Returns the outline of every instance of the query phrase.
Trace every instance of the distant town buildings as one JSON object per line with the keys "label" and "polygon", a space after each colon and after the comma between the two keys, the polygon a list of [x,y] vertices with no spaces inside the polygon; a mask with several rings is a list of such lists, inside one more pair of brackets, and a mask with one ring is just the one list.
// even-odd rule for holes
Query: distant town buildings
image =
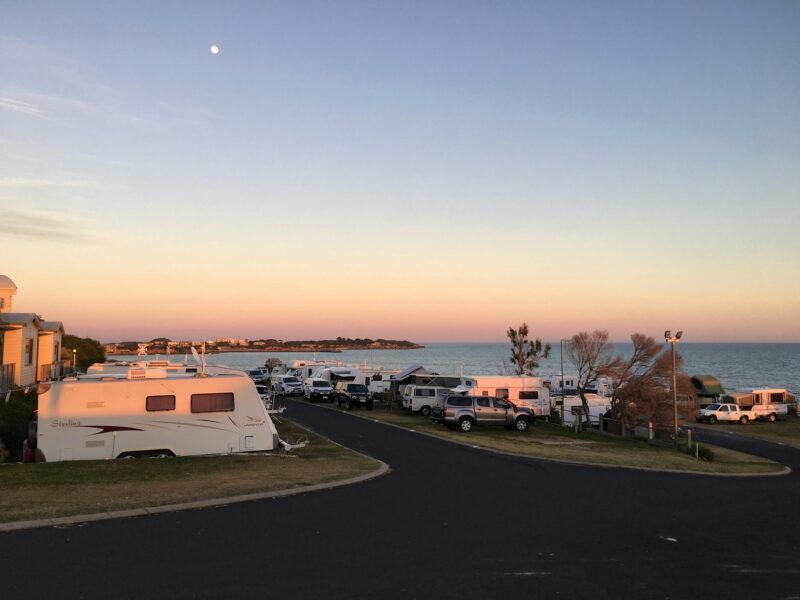
{"label": "distant town buildings", "polygon": [[17,287],[7,275],[0,275],[0,393],[16,387],[21,387],[58,378],[64,366],[60,357],[64,329],[60,321],[46,321],[40,315],[33,313],[17,313],[12,310],[13,296],[17,295]]}

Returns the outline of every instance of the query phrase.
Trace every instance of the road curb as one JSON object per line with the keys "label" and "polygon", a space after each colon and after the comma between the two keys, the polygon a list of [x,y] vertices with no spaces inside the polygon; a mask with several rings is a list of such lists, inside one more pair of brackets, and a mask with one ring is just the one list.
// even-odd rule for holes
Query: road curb
{"label": "road curb", "polygon": [[715,477],[771,477],[788,475],[793,472],[790,467],[783,465],[783,470],[765,473],[711,473],[670,469],[664,469],[626,465],[617,465],[605,463],[596,463],[535,456],[494,449],[476,444],[454,440],[392,423],[379,420],[369,416],[356,413],[339,411],[330,406],[305,402],[306,404],[359,418],[438,440],[463,446],[474,450],[478,450],[496,454],[536,461],[550,462],[569,465],[604,468],[609,469],[623,469],[654,473],[664,473],[684,475],[710,476]]}
{"label": "road curb", "polygon": [[352,452],[370,459],[379,463],[379,467],[370,473],[342,480],[313,485],[261,493],[256,493],[173,504],[88,514],[59,517],[45,519],[0,523],[0,532],[4,532],[46,527],[66,526],[90,522],[151,515],[195,509],[218,507],[244,502],[285,497],[351,485],[368,481],[386,474],[390,469],[389,465],[379,460],[348,448]]}

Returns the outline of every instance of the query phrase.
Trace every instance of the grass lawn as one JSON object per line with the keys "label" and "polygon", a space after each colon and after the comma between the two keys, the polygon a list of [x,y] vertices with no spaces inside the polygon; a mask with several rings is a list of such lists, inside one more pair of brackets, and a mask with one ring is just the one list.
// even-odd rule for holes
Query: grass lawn
{"label": "grass lawn", "polygon": [[658,446],[632,439],[625,439],[593,432],[574,433],[570,429],[539,420],[524,433],[497,427],[487,428],[475,428],[471,433],[460,433],[435,424],[428,418],[401,409],[376,406],[372,412],[360,409],[351,412],[362,417],[390,423],[439,437],[476,446],[535,457],[589,463],[687,471],[703,473],[769,473],[783,470],[783,465],[758,457],[714,446],[715,460],[711,462],[700,460],[670,447]]}
{"label": "grass lawn", "polygon": [[759,421],[751,422],[746,425],[742,425],[738,423],[717,423],[713,425],[702,423],[691,423],[694,428],[727,432],[774,442],[778,442],[795,447],[800,448],[800,418],[794,415],[789,415],[785,421],[778,421],[774,423]]}
{"label": "grass lawn", "polygon": [[0,522],[7,522],[103,512],[295,488],[354,477],[374,470],[379,466],[375,461],[354,453],[298,426],[284,417],[273,419],[282,439],[295,443],[304,436],[311,443],[288,454],[281,452],[241,455],[105,461],[83,461],[29,464],[0,464]]}

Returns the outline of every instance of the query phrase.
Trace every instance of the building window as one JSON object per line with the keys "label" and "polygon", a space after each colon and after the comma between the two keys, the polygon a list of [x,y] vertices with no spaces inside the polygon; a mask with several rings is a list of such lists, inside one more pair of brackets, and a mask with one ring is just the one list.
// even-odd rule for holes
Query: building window
{"label": "building window", "polygon": [[25,366],[29,366],[33,364],[33,339],[27,339],[25,345]]}
{"label": "building window", "polygon": [[171,411],[175,410],[176,403],[176,399],[174,395],[159,395],[155,396],[146,396],[146,409],[148,412],[163,411]]}
{"label": "building window", "polygon": [[191,413],[220,412],[229,412],[234,410],[234,393],[209,393],[207,394],[195,394],[191,395]]}

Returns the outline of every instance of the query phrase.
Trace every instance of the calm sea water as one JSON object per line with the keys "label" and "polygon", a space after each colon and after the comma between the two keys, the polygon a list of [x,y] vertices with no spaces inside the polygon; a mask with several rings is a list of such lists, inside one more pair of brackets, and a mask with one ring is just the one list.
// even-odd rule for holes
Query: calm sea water
{"label": "calm sea water", "polygon": [[[761,387],[785,388],[796,395],[800,392],[800,344],[782,343],[679,343],[676,348],[683,358],[686,372],[690,374],[710,374],[718,378],[726,390]],[[511,374],[509,361],[510,347],[508,343],[428,343],[424,349],[404,350],[345,351],[336,354],[316,353],[317,360],[336,360],[346,364],[362,364],[366,361],[370,365],[401,369],[414,364],[420,364],[440,374],[460,374],[462,366],[464,375],[486,375]],[[267,358],[279,358],[286,362],[296,359],[313,359],[313,353],[283,353],[248,352],[206,355],[208,364],[220,364],[242,369],[262,366]],[[560,373],[560,345],[554,344],[550,357],[542,361],[539,374]],[[631,344],[615,344],[615,351],[624,355],[631,351]],[[564,372],[569,373],[573,370],[565,353],[564,360]],[[136,359],[132,356],[117,356],[109,358],[124,359]],[[182,361],[182,356],[172,356],[173,360]]]}

